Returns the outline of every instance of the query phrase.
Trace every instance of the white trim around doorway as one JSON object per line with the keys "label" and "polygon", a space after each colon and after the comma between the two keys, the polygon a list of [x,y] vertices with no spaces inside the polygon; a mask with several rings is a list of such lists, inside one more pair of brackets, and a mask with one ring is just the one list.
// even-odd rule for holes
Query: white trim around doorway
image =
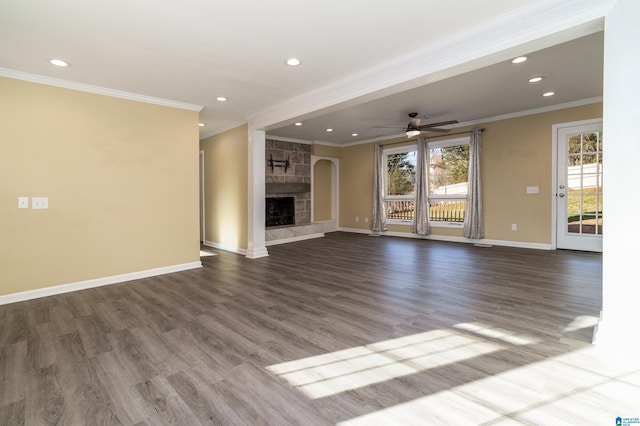
{"label": "white trim around doorway", "polygon": [[602,124],[603,119],[601,118],[592,119],[553,124],[552,127],[552,146],[551,153],[552,161],[551,198],[551,249],[556,251],[557,247],[557,185],[558,179],[557,175],[558,159],[558,134],[561,129],[572,127],[595,124],[599,123]]}

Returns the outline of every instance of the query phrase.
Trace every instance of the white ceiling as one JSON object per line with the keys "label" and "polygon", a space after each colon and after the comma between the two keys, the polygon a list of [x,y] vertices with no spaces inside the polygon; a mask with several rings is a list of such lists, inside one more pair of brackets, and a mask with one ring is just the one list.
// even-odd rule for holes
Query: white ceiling
{"label": "white ceiling", "polygon": [[[465,121],[548,105],[602,96],[602,34],[530,54],[530,60],[516,67],[495,54],[466,69],[455,62],[455,48],[443,53],[455,72],[432,74],[423,86],[404,93],[400,84],[394,90],[363,93],[347,102],[320,105],[312,112],[306,110],[299,112],[305,124],[295,129],[288,125],[297,119],[293,113],[280,114],[277,121],[264,121],[276,106],[293,105],[295,100],[342,81],[357,81],[358,75],[374,75],[379,66],[443,45],[453,46],[460,34],[506,25],[532,26],[524,18],[528,11],[555,10],[568,0],[350,0],[326,0],[319,2],[292,0],[251,1],[163,0],[86,0],[0,0],[0,65],[6,76],[16,71],[204,107],[199,120],[207,125],[201,129],[201,136],[213,134],[259,117],[270,134],[306,140],[351,143],[354,130],[361,140],[394,133],[371,128],[382,125],[404,125],[408,111],[431,115],[434,121],[453,119]],[[581,30],[565,32],[559,41],[580,37],[601,29],[601,20],[596,23],[584,11]],[[611,0],[569,0],[581,9],[594,8]],[[525,82],[533,74],[544,74],[546,79],[535,88]],[[546,43],[520,43],[530,49],[552,44],[543,30],[539,35]],[[67,68],[56,68],[47,61],[58,57],[72,64]],[[302,60],[300,67],[288,67],[283,62],[292,55]],[[538,91],[548,88],[559,94],[552,98],[540,98]],[[323,130],[329,125],[337,130],[331,136]],[[221,95],[230,99],[222,104],[214,99]]]}
{"label": "white ceiling", "polygon": [[[338,144],[348,144],[360,141],[398,136],[409,121],[408,112],[418,112],[423,124],[454,120],[461,122],[456,126],[444,126],[449,128],[510,114],[570,104],[579,104],[584,101],[591,102],[601,98],[603,87],[603,32],[592,34],[535,52],[524,52],[529,60],[520,64],[512,64],[509,60],[385,97],[302,121],[303,125],[299,127],[291,124],[269,131],[269,135],[287,138]],[[529,78],[544,75],[544,80],[537,83],[528,83]],[[554,91],[555,96],[543,97],[543,92]],[[326,128],[332,128],[333,132],[327,132]]]}

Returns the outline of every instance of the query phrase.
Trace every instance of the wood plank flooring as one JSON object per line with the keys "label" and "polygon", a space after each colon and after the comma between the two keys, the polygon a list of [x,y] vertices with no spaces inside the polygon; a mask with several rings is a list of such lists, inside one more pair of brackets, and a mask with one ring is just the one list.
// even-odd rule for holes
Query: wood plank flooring
{"label": "wood plank flooring", "polygon": [[[557,252],[495,247],[481,248],[468,245],[331,232],[325,238],[269,247],[270,257],[254,260],[222,251],[203,259],[204,268],[8,305],[0,306],[0,424],[14,425],[85,424],[159,425],[170,424],[259,425],[391,424],[452,424],[451,418],[470,424],[521,421],[546,399],[521,405],[528,397],[560,398],[549,388],[562,373],[573,377],[578,370],[590,377],[558,388],[561,396],[627,373],[625,386],[639,387],[636,370],[607,374],[561,361],[537,372],[535,376],[556,375],[531,386],[518,374],[525,369],[590,349],[592,326],[570,327],[579,318],[597,318],[601,305],[601,255],[563,251]],[[496,395],[484,400],[483,389]],[[488,381],[501,379],[500,386]]]}

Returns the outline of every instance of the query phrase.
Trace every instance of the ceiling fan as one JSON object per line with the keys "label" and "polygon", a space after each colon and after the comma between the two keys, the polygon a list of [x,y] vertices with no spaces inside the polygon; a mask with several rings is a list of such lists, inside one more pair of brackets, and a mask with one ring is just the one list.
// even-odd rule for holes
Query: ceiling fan
{"label": "ceiling fan", "polygon": [[418,135],[423,132],[441,132],[445,133],[450,131],[450,129],[444,129],[439,127],[458,123],[458,120],[454,120],[432,123],[421,125],[420,126],[421,118],[417,118],[418,112],[413,112],[408,114],[410,118],[410,120],[405,129],[403,129],[407,137],[413,137]]}

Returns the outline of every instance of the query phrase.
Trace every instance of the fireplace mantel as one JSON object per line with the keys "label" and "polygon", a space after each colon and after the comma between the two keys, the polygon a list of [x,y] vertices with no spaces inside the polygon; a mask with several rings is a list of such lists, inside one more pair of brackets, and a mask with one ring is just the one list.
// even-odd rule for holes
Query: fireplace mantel
{"label": "fireplace mantel", "polygon": [[269,194],[292,193],[303,193],[311,191],[311,185],[308,183],[266,183],[266,193]]}

